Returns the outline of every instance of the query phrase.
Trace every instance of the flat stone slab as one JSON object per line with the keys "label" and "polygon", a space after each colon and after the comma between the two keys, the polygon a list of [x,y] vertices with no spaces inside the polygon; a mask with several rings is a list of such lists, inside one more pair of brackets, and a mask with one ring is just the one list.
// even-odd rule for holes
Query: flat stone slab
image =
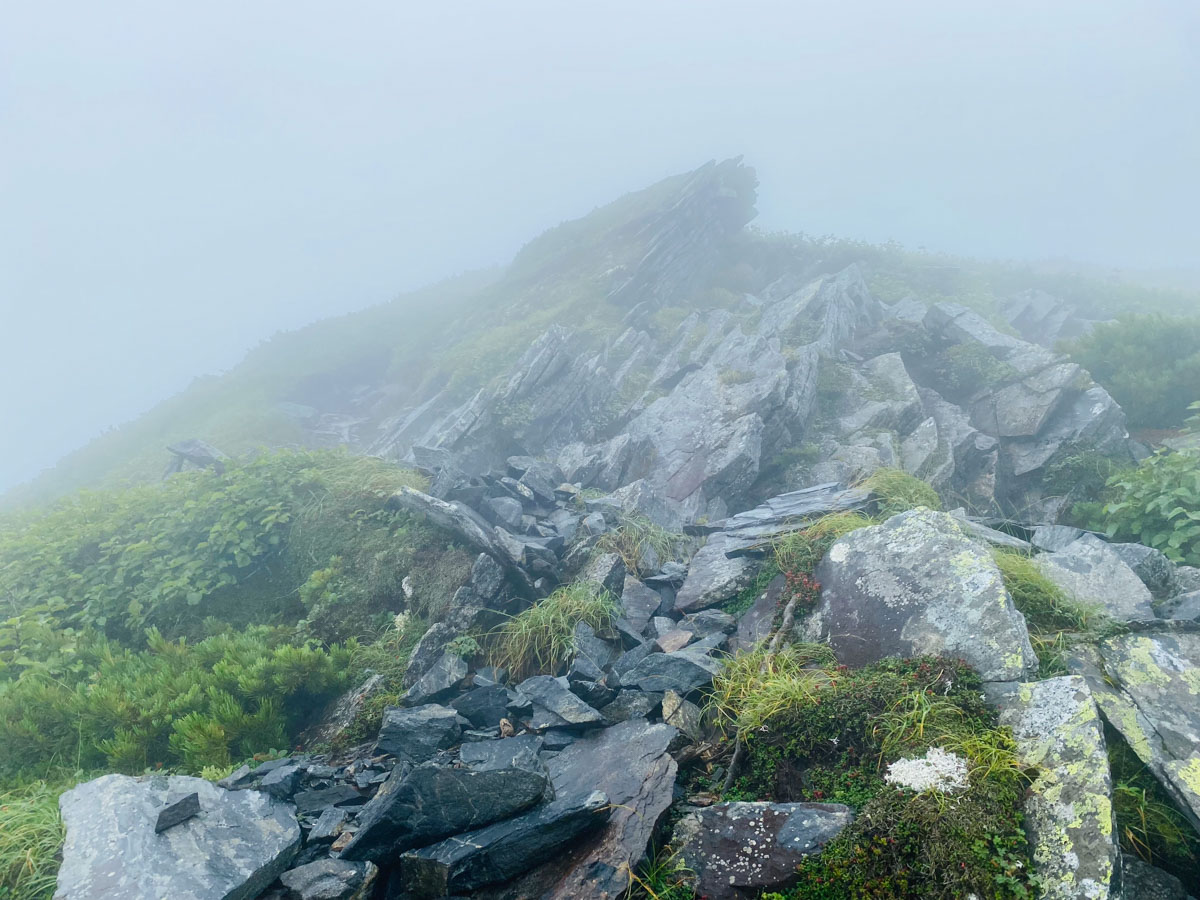
{"label": "flat stone slab", "polygon": [[999,724],[1012,728],[1021,764],[1037,771],[1036,779],[1029,787],[1024,808],[1033,864],[1043,883],[1041,896],[1047,900],[1106,900],[1114,895],[1114,875],[1121,861],[1114,823],[1111,781],[1102,726],[1097,706],[1083,677],[1067,676],[1031,683],[987,685],[987,699],[999,708]]}
{"label": "flat stone slab", "polygon": [[[107,775],[64,792],[59,802],[67,832],[54,900],[157,900],[186,897],[190,900],[252,900],[288,867],[300,845],[301,833],[292,808],[259,791],[228,791],[204,779],[184,776],[149,776],[136,778],[120,775]],[[155,828],[161,808],[193,792],[197,796],[200,812],[156,835]]]}
{"label": "flat stone slab", "polygon": [[850,808],[837,804],[740,802],[718,804],[689,812],[675,826],[673,838],[683,868],[689,873],[697,895],[712,900],[738,900],[758,896],[761,892],[785,889],[797,883],[796,867],[804,857],[817,853],[854,820]]}

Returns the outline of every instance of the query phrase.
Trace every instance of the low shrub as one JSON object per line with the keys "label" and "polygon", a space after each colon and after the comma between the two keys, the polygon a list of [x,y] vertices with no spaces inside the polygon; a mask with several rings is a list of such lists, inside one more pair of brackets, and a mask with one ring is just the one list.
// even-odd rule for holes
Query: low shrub
{"label": "low shrub", "polygon": [[574,630],[578,622],[584,622],[599,631],[608,631],[619,610],[617,599],[596,585],[582,582],[558,588],[554,593],[497,627],[483,637],[484,654],[490,665],[507,669],[510,680],[519,681],[536,674],[559,674],[574,652]]}
{"label": "low shrub", "polygon": [[1135,469],[1118,474],[1108,484],[1109,501],[1103,508],[1105,530],[1115,539],[1141,543],[1159,550],[1178,563],[1200,566],[1200,450],[1184,450],[1177,452],[1161,451],[1145,460]]}

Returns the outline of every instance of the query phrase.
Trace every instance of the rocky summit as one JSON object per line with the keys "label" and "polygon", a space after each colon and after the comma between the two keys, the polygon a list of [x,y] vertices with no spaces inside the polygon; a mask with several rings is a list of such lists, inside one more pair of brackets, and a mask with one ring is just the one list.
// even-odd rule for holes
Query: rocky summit
{"label": "rocky summit", "polygon": [[65,830],[53,896],[58,900],[367,900],[635,898],[1181,900],[1200,889],[1200,568],[1200,479],[1191,450],[1156,450],[1130,436],[1123,409],[1066,345],[1108,328],[1101,311],[1010,272],[1003,295],[984,302],[956,267],[922,266],[859,246],[753,232],[756,174],[735,158],[670,179],[539,237],[506,270],[446,295],[434,327],[375,318],[329,326],[329,340],[353,330],[352,353],[284,352],[305,376],[266,378],[242,398],[279,425],[281,452],[242,452],[207,432],[171,441],[162,482],[66,504],[0,545],[0,596],[12,599],[14,618],[0,629],[0,774],[43,785],[42,811]]}

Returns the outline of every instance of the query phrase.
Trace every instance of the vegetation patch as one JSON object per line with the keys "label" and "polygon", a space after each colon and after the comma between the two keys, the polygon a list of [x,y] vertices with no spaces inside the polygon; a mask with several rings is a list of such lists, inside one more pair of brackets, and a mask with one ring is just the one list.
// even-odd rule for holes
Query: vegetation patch
{"label": "vegetation patch", "polygon": [[1200,450],[1184,450],[1177,452],[1161,451],[1145,460],[1137,468],[1114,476],[1108,484],[1109,500],[1103,510],[1105,530],[1115,539],[1140,543],[1160,550],[1175,562],[1200,566]]}
{"label": "vegetation patch", "polygon": [[574,653],[576,624],[584,622],[600,632],[608,632],[619,611],[619,603],[611,594],[594,584],[581,582],[558,588],[554,593],[497,627],[483,637],[484,655],[490,665],[506,669],[510,680],[516,682],[537,674],[558,675]]}
{"label": "vegetation patch", "polygon": [[858,486],[875,494],[877,498],[879,518],[884,519],[919,506],[941,511],[942,507],[941,500],[936,490],[930,485],[917,477],[897,468],[885,467],[877,470],[861,482]]}
{"label": "vegetation patch", "polygon": [[1121,847],[1125,852],[1134,854],[1146,862],[1170,872],[1182,881],[1189,894],[1195,894],[1200,888],[1200,875],[1197,871],[1197,862],[1200,858],[1200,838],[1184,815],[1175,806],[1159,782],[1116,730],[1106,725],[1105,734],[1114,792],[1114,810]]}
{"label": "vegetation patch", "polygon": [[1122,316],[1112,323],[1100,323],[1087,335],[1065,345],[1064,349],[1103,386],[1123,408],[1132,428],[1158,429],[1178,427],[1187,419],[1189,406],[1200,396],[1200,318],[1134,314]]}
{"label": "vegetation patch", "polygon": [[[779,896],[795,900],[841,900],[845,898],[960,898],[974,893],[980,897],[1026,898],[1035,887],[1019,808],[1027,778],[1018,765],[1011,733],[997,725],[995,714],[981,698],[979,676],[963,662],[934,658],[883,661],[856,671],[828,665],[827,649],[800,645],[767,657],[762,652],[733,658],[715,682],[713,704],[720,721],[744,740],[750,764],[734,789],[735,798],[846,803],[857,811],[856,821],[818,855],[803,862],[799,887]],[[933,789],[918,792],[884,781],[890,763],[925,757],[932,748],[967,760],[966,787],[952,795]]]}
{"label": "vegetation patch", "polygon": [[677,547],[683,539],[683,535],[667,530],[639,514],[625,514],[621,519],[616,528],[603,534],[597,547],[603,552],[614,553],[620,556],[628,572],[636,577],[646,574],[643,570],[649,565],[651,574],[661,563],[673,558]]}

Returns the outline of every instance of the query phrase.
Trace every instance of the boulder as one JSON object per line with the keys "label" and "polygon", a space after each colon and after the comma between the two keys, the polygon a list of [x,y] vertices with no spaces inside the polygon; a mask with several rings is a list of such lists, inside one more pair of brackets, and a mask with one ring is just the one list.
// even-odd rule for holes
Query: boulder
{"label": "boulder", "polygon": [[711,535],[706,543],[694,556],[689,566],[687,575],[675,599],[675,609],[680,612],[690,612],[715,606],[730,599],[752,584],[761,566],[761,561],[743,556],[730,557],[728,553],[741,545],[722,531]]}
{"label": "boulder", "polygon": [[1150,591],[1117,551],[1110,545],[1091,534],[1086,534],[1061,550],[1036,557],[1035,562],[1042,573],[1080,603],[1101,608],[1106,614],[1119,621],[1143,621],[1155,618]]}
{"label": "boulder", "polygon": [[1040,525],[1034,529],[1031,538],[1032,545],[1039,550],[1047,552],[1055,552],[1064,549],[1076,540],[1084,536],[1086,532],[1079,528],[1063,525]]}
{"label": "boulder", "polygon": [[544,796],[548,783],[545,774],[525,768],[490,769],[478,771],[429,763],[408,771],[398,766],[359,815],[357,832],[341,852],[341,859],[380,861],[389,859],[406,850],[507,818],[536,804]]}
{"label": "boulder", "polygon": [[777,575],[768,585],[766,590],[755,600],[754,604],[739,617],[734,642],[734,649],[746,651],[751,649],[770,635],[775,615],[780,609],[780,602],[787,590],[786,578],[782,575]]}
{"label": "boulder", "polygon": [[584,898],[615,900],[623,897],[631,884],[631,875],[645,855],[650,840],[671,803],[677,766],[667,749],[678,733],[672,726],[633,719],[580,738],[547,762],[557,802],[586,806],[595,791],[607,796],[611,812],[603,827],[573,841],[541,866],[504,885],[474,894],[476,900],[515,900],[536,897],[546,900],[574,900]]}
{"label": "boulder", "polygon": [[604,723],[603,715],[572,693],[566,680],[547,675],[541,675],[526,679],[517,686],[518,695],[530,701],[534,707],[531,725],[535,728],[544,728],[560,726],[584,726]]}
{"label": "boulder", "polygon": [[1157,600],[1167,599],[1176,593],[1176,568],[1173,562],[1160,551],[1137,543],[1116,543],[1109,545],[1142,581],[1150,591],[1153,598]]}
{"label": "boulder", "polygon": [[402,697],[402,703],[415,706],[435,703],[456,694],[468,674],[468,663],[458,655],[449,651],[444,651],[433,664]]}
{"label": "boulder", "polygon": [[500,684],[486,684],[475,688],[450,701],[451,707],[460,715],[467,719],[475,728],[487,728],[496,727],[502,719],[508,717],[509,691]]}
{"label": "boulder", "polygon": [[1146,863],[1131,854],[1122,854],[1121,900],[1192,900],[1178,878],[1160,869]]}
{"label": "boulder", "polygon": [[745,900],[769,891],[781,891],[796,884],[798,865],[804,857],[817,853],[854,820],[850,808],[837,804],[797,803],[734,802],[690,810],[675,826],[672,843],[678,848],[679,860],[698,896],[713,900]]}
{"label": "boulder", "polygon": [[685,696],[711,683],[712,679],[721,669],[720,663],[701,651],[686,648],[672,653],[650,653],[630,670],[621,676],[622,684],[635,685],[642,691],[660,693],[669,690]]}
{"label": "boulder", "polygon": [[1017,681],[1037,666],[1023,617],[1015,610],[991,554],[965,535],[952,516],[921,508],[896,515],[881,525],[855,530],[834,543],[816,571],[816,579],[822,586],[820,601],[805,625],[810,640],[827,640],[842,663],[857,667],[888,657],[907,657],[929,654],[961,658],[978,670],[984,681]]}
{"label": "boulder", "polygon": [[1117,896],[1119,855],[1113,810],[1112,787],[1101,720],[1095,703],[1083,677],[1068,676],[1032,683],[987,685],[987,699],[999,708],[999,723],[1012,729],[1021,765],[1037,773],[1024,799],[1025,824],[1036,874],[1043,881],[1043,897],[1059,900],[1101,900]]}
{"label": "boulder", "polygon": [[539,757],[544,742],[542,737],[534,734],[524,734],[493,741],[483,741],[466,744],[461,748],[460,757],[462,763],[477,771],[515,768],[544,773],[545,769]]}
{"label": "boulder", "polygon": [[555,801],[523,814],[476,831],[469,832],[403,855],[396,876],[404,896],[419,900],[428,900],[463,894],[525,874],[553,858],[586,834],[603,826],[612,811],[607,798],[602,792],[594,792],[583,798],[573,797]]}
{"label": "boulder", "polygon": [[[198,900],[253,900],[286,869],[300,847],[301,833],[291,807],[257,791],[229,792],[204,779],[181,776],[142,776],[107,775],[68,790],[58,801],[66,830],[55,900],[160,900],[164,897],[186,897]],[[160,809],[193,792],[197,794],[201,812],[159,834],[154,833]]]}
{"label": "boulder", "polygon": [[338,859],[321,859],[282,873],[280,880],[285,900],[364,900],[371,895],[377,872],[376,866],[369,862],[354,862]]}
{"label": "boulder", "polygon": [[429,704],[406,709],[398,708],[386,708],[375,748],[376,755],[384,752],[416,764],[422,763],[434,757],[438,751],[454,746],[459,740],[464,725],[468,724],[467,720],[451,709],[435,704]]}
{"label": "boulder", "polygon": [[620,598],[623,615],[637,631],[642,632],[662,604],[662,597],[658,592],[631,576],[626,576]]}
{"label": "boulder", "polygon": [[651,716],[661,705],[663,698],[662,693],[649,693],[639,690],[620,690],[616,697],[602,708],[601,712],[607,724],[613,725],[633,719],[641,719]]}
{"label": "boulder", "polygon": [[592,558],[579,575],[577,580],[594,584],[614,596],[618,596],[622,594],[627,572],[626,567],[620,556],[614,553],[601,553]]}
{"label": "boulder", "polygon": [[1104,716],[1169,793],[1196,828],[1200,829],[1200,731],[1200,634],[1163,632],[1121,634],[1101,642],[1097,648],[1076,647],[1067,661],[1072,672],[1084,676]]}

